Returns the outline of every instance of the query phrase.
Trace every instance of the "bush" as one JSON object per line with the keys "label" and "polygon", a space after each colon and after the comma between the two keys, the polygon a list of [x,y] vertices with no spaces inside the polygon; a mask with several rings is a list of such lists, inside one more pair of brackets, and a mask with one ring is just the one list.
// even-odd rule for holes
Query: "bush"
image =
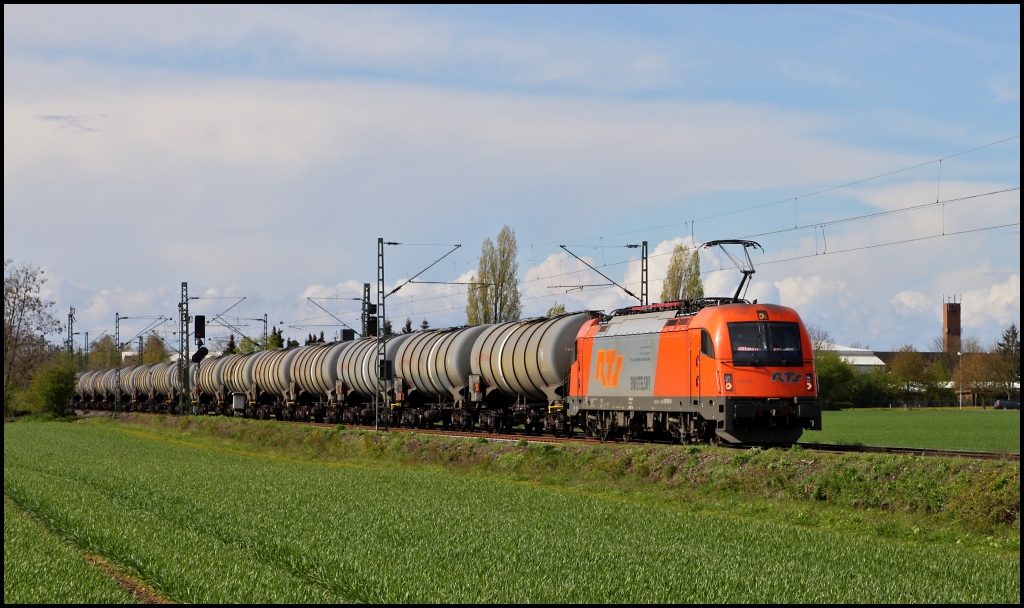
{"label": "bush", "polygon": [[20,409],[36,414],[50,413],[61,416],[68,414],[68,406],[74,394],[76,383],[76,367],[73,361],[66,357],[61,356],[51,361],[40,368],[34,376],[27,390],[19,394],[19,400]]}
{"label": "bush", "polygon": [[14,407],[16,400],[16,393],[13,386],[5,385],[4,390],[4,415],[5,419],[9,418],[13,415]]}

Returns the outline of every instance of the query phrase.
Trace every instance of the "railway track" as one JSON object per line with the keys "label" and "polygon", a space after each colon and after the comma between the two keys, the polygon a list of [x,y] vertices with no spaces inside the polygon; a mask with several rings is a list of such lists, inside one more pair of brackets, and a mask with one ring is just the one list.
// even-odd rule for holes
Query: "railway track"
{"label": "railway track", "polygon": [[801,448],[820,452],[837,453],[879,453],[931,457],[950,458],[957,457],[978,460],[993,460],[1020,461],[1020,454],[1007,452],[992,452],[957,450],[901,447],[850,445],[843,445],[804,443],[796,443]]}
{"label": "railway track", "polygon": [[[845,453],[875,453],[937,458],[962,458],[979,460],[1020,462],[1020,454],[1008,452],[992,452],[904,447],[803,443],[772,446],[777,448],[786,449],[796,446],[809,451],[840,454]],[[405,427],[389,427],[386,431],[423,434],[468,439],[485,439],[492,441],[515,443],[524,440],[530,443],[557,444],[571,443],[584,444],[613,444],[618,442],[607,442],[579,435],[570,438],[518,433],[502,433],[472,432],[443,429],[429,429]],[[330,428],[338,425],[332,423],[300,422],[309,426]],[[375,431],[372,425],[349,425],[345,428]],[[735,445],[733,449],[748,449],[764,446],[744,445]],[[75,412],[81,415],[96,415],[100,412]],[[131,415],[154,415],[140,412],[132,412]],[[100,415],[110,415],[108,412]]]}
{"label": "railway track", "polygon": [[[786,449],[796,446],[806,450],[825,453],[878,453],[940,458],[952,458],[956,457],[976,460],[1007,461],[1020,461],[1020,453],[974,451],[900,447],[803,443],[773,446],[779,448]],[[596,439],[580,436],[568,438],[543,435],[503,434],[457,431],[438,429],[422,429],[402,427],[391,427],[388,431],[415,433],[472,439],[483,438],[494,441],[513,442],[524,440],[531,443],[563,443],[604,444],[617,442],[603,442]],[[374,430],[373,426],[346,425],[347,428],[357,428],[365,430]],[[764,446],[738,445],[724,447],[734,447],[738,449],[747,449]],[[331,427],[336,425],[311,423],[315,426]]]}

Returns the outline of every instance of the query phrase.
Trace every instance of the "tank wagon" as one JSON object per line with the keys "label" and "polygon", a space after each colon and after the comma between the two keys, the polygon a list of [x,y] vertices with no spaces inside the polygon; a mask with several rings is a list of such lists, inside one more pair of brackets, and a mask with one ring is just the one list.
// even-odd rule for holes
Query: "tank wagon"
{"label": "tank wagon", "polygon": [[[204,413],[264,418],[362,424],[382,420],[384,424],[504,432],[521,428],[524,433],[547,432],[568,437],[578,431],[603,440],[660,440],[754,444],[794,443],[805,429],[822,428],[810,336],[795,309],[746,301],[738,297],[754,272],[748,249],[761,247],[753,241],[712,241],[703,246],[742,245],[746,264],[729,254],[744,277],[732,298],[702,298],[620,309],[610,314],[588,311],[503,323],[423,331],[389,337],[385,343],[385,360],[381,366],[376,338],[213,357],[191,367],[192,402]],[[123,368],[118,383],[114,369],[80,374],[75,399],[79,407],[110,407],[119,396],[126,409],[169,412],[181,389],[175,363]]]}
{"label": "tank wagon", "polygon": [[[374,392],[380,397],[385,424],[499,432],[521,427],[524,433],[546,432],[567,436],[577,432],[605,440],[639,439],[758,444],[796,442],[803,430],[822,428],[809,334],[796,312],[788,307],[722,299],[675,302],[623,309],[609,314],[583,312],[498,324],[422,331],[394,336],[385,342],[391,375],[383,381],[376,377],[377,341],[369,339],[214,357],[192,366],[194,399],[207,414],[362,424],[375,421]],[[180,390],[176,365],[168,363],[121,369],[122,406],[143,411],[169,411]],[[112,369],[80,374],[76,398],[80,407],[111,407],[117,387]]]}

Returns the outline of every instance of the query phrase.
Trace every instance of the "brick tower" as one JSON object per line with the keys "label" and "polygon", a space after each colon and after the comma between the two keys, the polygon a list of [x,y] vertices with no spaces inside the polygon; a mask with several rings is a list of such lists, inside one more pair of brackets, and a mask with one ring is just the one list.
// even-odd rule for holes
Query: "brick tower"
{"label": "brick tower", "polygon": [[960,349],[961,331],[961,303],[953,301],[944,302],[943,319],[943,342],[944,352],[949,353],[955,353]]}

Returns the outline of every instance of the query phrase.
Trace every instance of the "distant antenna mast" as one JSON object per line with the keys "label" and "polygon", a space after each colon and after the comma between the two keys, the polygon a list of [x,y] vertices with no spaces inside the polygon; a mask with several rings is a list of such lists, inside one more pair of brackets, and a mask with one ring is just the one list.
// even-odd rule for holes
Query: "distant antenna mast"
{"label": "distant antenna mast", "polygon": [[[752,248],[760,249],[763,253],[763,249],[760,244],[754,241],[746,240],[715,240],[704,243],[700,247],[706,249],[718,246],[734,264],[743,276],[739,285],[732,299],[735,302],[740,302],[740,293],[745,293],[745,287],[749,287],[749,282],[751,277],[755,272],[753,264],[748,251]],[[725,245],[741,245],[743,248],[744,259],[742,260],[731,253],[725,247]]]}

